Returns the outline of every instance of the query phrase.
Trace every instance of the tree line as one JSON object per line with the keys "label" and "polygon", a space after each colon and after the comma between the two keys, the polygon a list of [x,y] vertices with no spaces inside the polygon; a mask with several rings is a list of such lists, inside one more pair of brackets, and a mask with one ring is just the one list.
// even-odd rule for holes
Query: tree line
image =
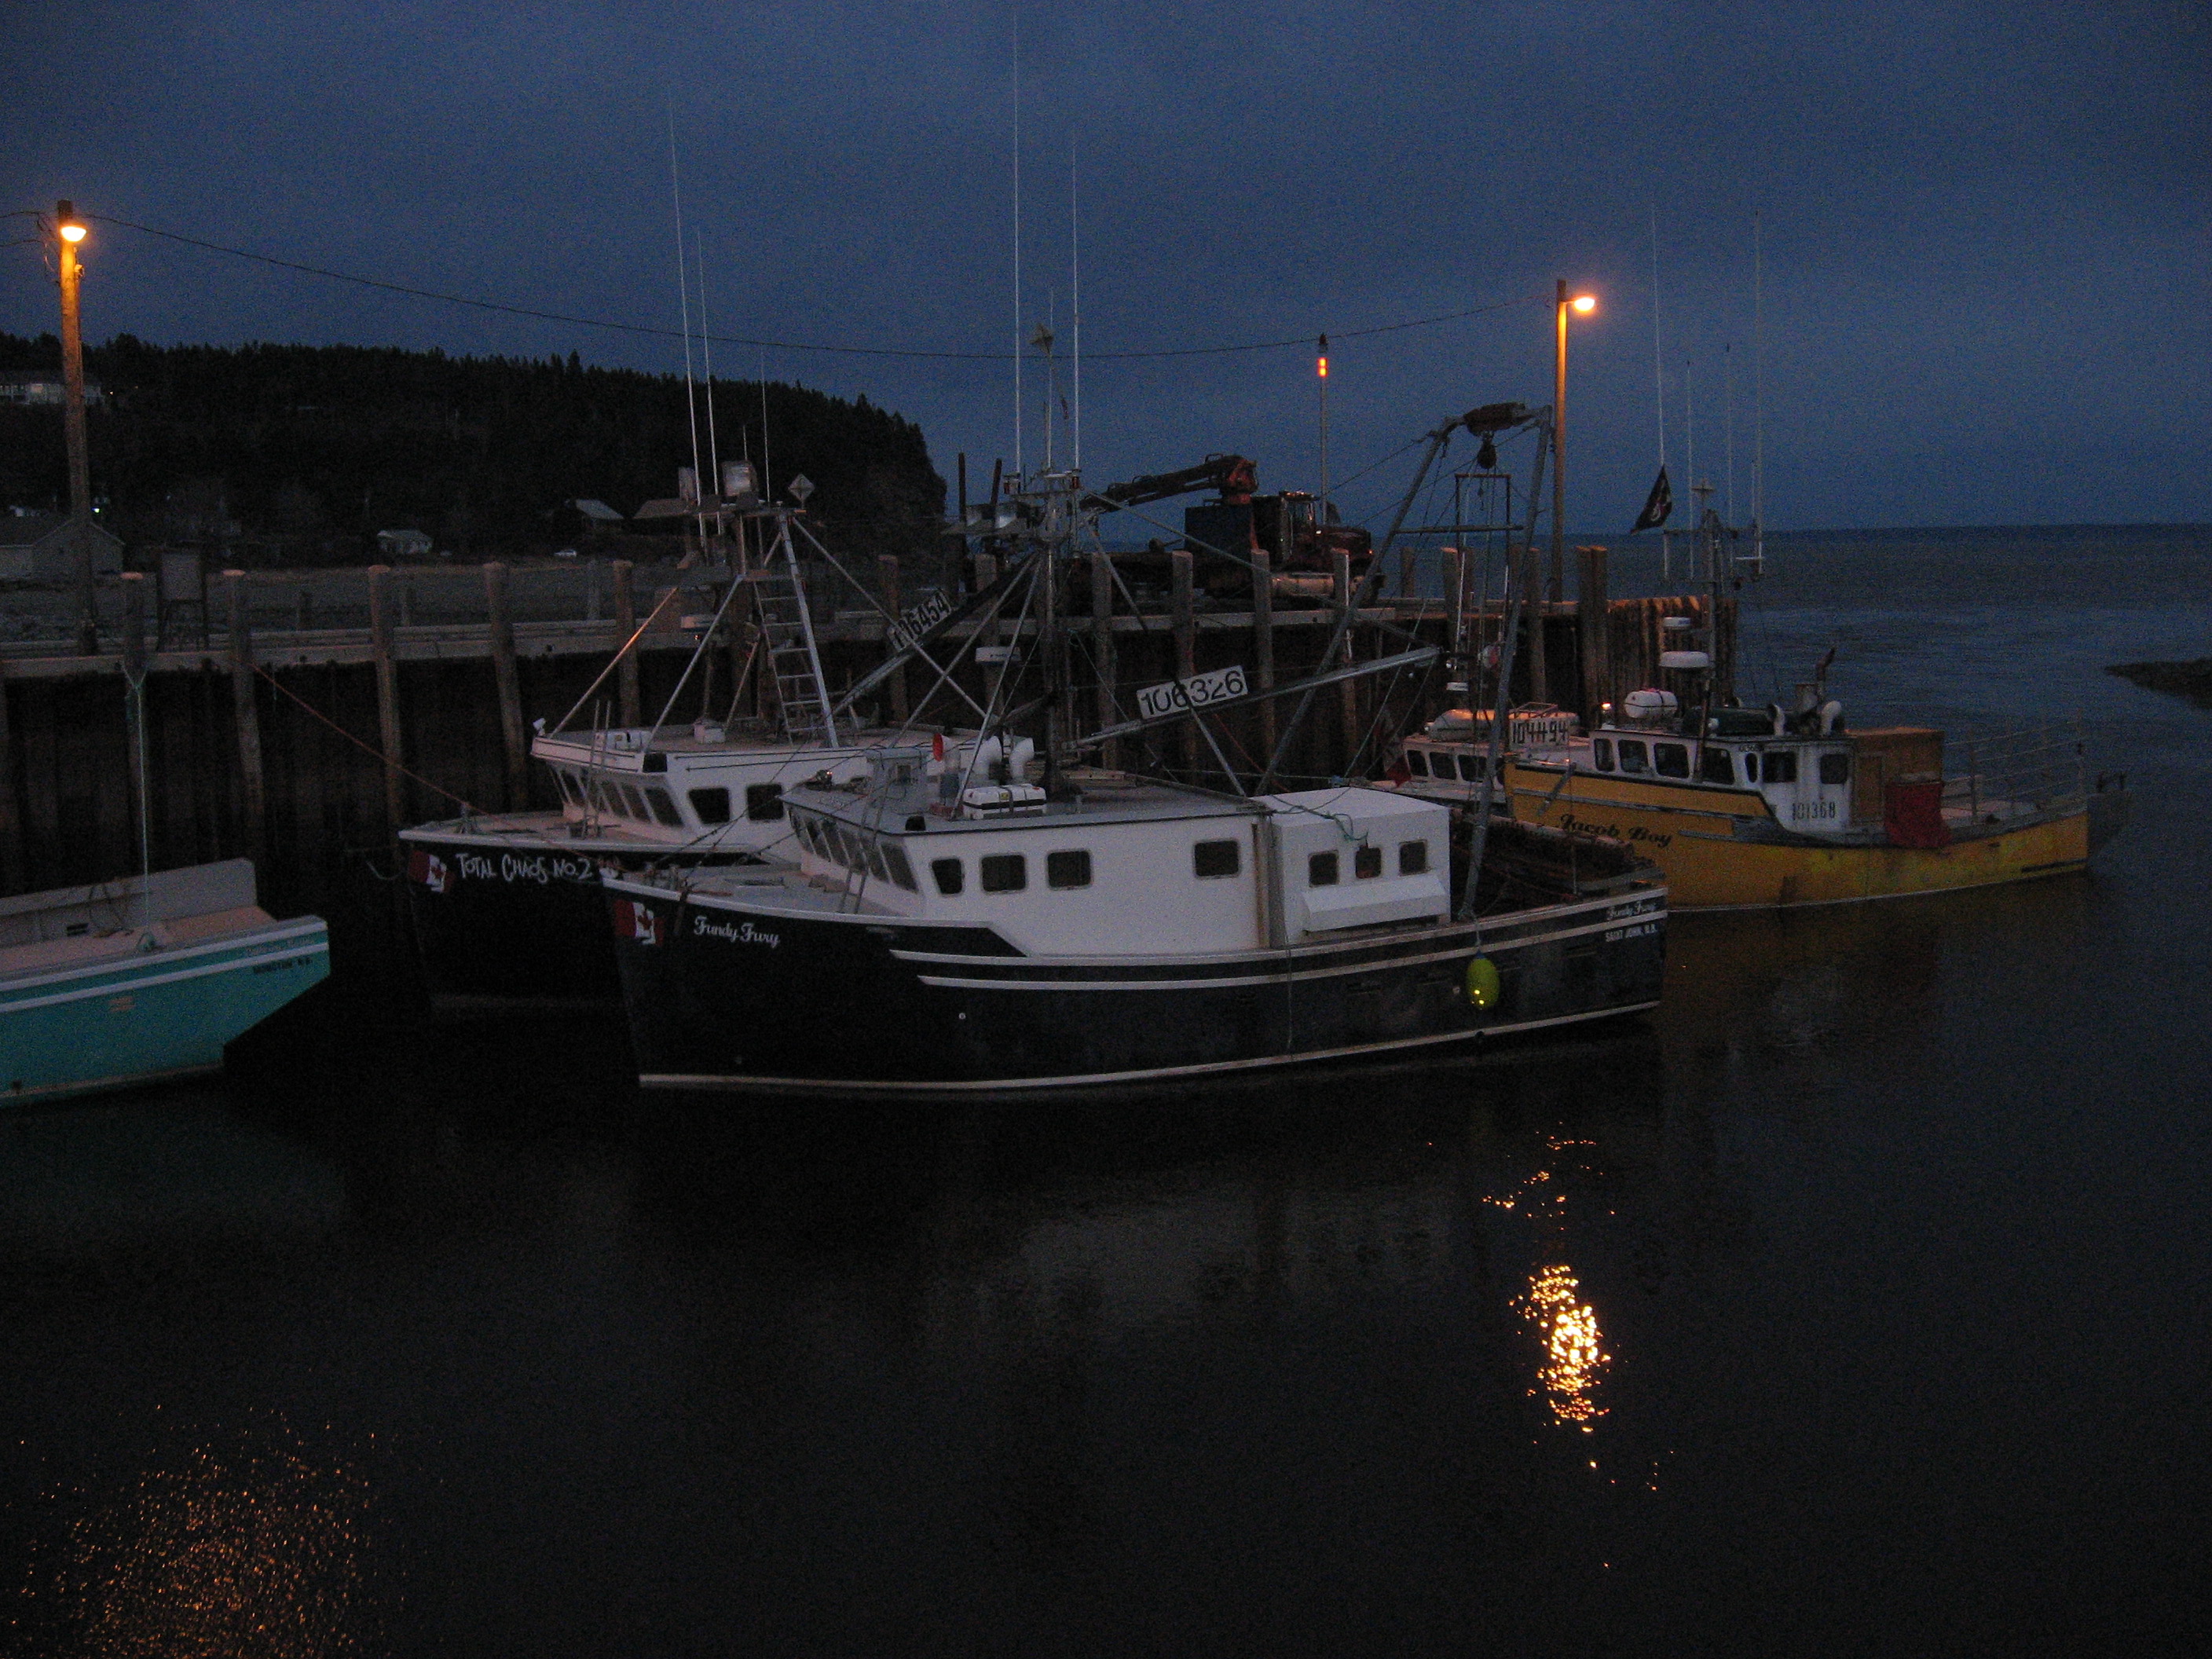
{"label": "tree line", "polygon": [[[130,544],[222,542],[234,556],[269,564],[358,562],[374,556],[378,531],[417,529],[456,558],[522,555],[576,544],[587,526],[562,502],[599,499],[627,516],[646,501],[677,495],[677,470],[692,458],[692,411],[683,377],[583,365],[576,354],[540,360],[344,346],[157,346],[125,334],[86,349],[87,374],[106,394],[88,412],[90,476],[101,520]],[[778,491],[802,471],[817,486],[809,507],[822,533],[858,550],[934,554],[945,495],[919,426],[893,411],[793,384],[716,380],[713,416],[723,459],[769,459]],[[0,406],[0,508],[65,509],[68,476],[59,408]],[[0,333],[0,370],[58,371],[59,342]],[[708,416],[703,382],[696,404],[703,460]]]}

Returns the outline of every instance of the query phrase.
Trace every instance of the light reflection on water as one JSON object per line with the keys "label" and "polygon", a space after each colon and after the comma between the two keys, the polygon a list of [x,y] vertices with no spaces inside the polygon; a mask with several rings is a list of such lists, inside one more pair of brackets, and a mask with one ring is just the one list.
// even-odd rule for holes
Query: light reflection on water
{"label": "light reflection on water", "polygon": [[49,1493],[47,1535],[33,1542],[16,1631],[54,1651],[127,1659],[296,1659],[360,1652],[374,1645],[379,1611],[368,1589],[365,1533],[371,1498],[365,1480],[345,1462],[313,1450],[281,1424],[196,1437],[112,1486],[83,1484]]}

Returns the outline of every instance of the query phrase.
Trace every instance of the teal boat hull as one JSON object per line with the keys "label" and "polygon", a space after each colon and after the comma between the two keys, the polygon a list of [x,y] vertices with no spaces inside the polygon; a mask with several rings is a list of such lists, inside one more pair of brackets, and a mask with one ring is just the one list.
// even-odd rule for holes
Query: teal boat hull
{"label": "teal boat hull", "polygon": [[0,980],[0,1105],[52,1100],[210,1072],[222,1067],[224,1046],[328,976],[328,934],[319,918],[305,917],[204,944],[149,951],[84,966]]}

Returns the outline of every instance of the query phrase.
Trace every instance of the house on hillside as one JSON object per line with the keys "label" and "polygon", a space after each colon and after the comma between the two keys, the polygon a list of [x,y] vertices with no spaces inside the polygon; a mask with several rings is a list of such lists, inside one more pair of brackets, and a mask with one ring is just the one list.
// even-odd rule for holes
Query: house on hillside
{"label": "house on hillside", "polygon": [[[27,512],[19,509],[0,517],[0,580],[62,585],[74,579],[74,544],[68,514]],[[112,575],[123,568],[123,542],[95,520],[90,526],[94,573]]]}
{"label": "house on hillside", "polygon": [[403,528],[377,532],[376,541],[380,556],[390,559],[422,559],[432,556],[434,540],[428,533],[416,529]]}
{"label": "house on hillside", "polygon": [[[62,406],[66,401],[66,386],[59,369],[41,371],[0,371],[0,404]],[[86,406],[97,406],[104,398],[100,383],[88,379],[83,386]]]}

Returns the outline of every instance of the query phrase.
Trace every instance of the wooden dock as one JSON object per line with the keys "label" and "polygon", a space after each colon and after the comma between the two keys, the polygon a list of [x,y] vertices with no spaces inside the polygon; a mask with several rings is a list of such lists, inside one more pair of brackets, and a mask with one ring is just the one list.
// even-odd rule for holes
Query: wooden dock
{"label": "wooden dock", "polygon": [[[154,868],[242,854],[257,859],[270,906],[329,915],[343,968],[348,922],[382,908],[395,829],[431,817],[556,804],[549,781],[526,757],[532,722],[560,720],[659,599],[634,594],[632,569],[617,562],[606,617],[515,620],[508,568],[483,566],[483,620],[404,624],[389,570],[368,571],[368,626],[281,629],[252,626],[249,580],[234,575],[212,585],[205,645],[78,657],[15,642],[0,647],[0,894],[93,881],[137,868],[137,793],[129,734],[136,705],[143,705],[150,856]],[[1241,663],[1263,685],[1314,672],[1342,605],[1207,611],[1180,560],[1165,603],[1135,614],[1115,606],[1102,565],[1077,632],[1078,710],[1105,725],[1137,687]],[[1662,617],[1704,612],[1702,598],[1611,600],[1590,650],[1577,604],[1544,605],[1543,654],[1550,684],[1517,675],[1516,692],[1580,708],[1656,679]],[[1370,730],[1402,730],[1438,704],[1440,675],[1351,680],[1329,691],[1300,733],[1287,763],[1291,782],[1378,773],[1391,757]],[[659,714],[697,641],[672,603],[579,720],[637,726]],[[1445,641],[1449,611],[1435,598],[1394,597],[1358,611],[1353,647],[1361,658]],[[833,611],[826,591],[817,597],[823,665],[833,687],[851,684],[880,663],[889,647],[883,617],[854,608]],[[749,623],[730,629],[669,719],[687,726],[703,706],[720,714],[750,642]],[[876,714],[969,725],[973,714],[945,692],[914,708],[937,676],[916,666],[879,690]],[[1034,627],[1003,621],[956,631],[934,653],[978,702],[988,690],[975,646],[1016,643]],[[1233,766],[1255,776],[1286,718],[1271,703],[1228,714],[1218,732]],[[1152,760],[1200,778],[1216,763],[1189,732],[1162,736]],[[1723,598],[1717,645],[1723,684],[1733,678],[1735,605]],[[125,577],[125,635],[145,611],[138,578]],[[879,592],[895,603],[900,593],[896,560],[878,562]],[[677,579],[710,590],[717,573],[693,569]],[[751,682],[738,712],[757,712]]]}

